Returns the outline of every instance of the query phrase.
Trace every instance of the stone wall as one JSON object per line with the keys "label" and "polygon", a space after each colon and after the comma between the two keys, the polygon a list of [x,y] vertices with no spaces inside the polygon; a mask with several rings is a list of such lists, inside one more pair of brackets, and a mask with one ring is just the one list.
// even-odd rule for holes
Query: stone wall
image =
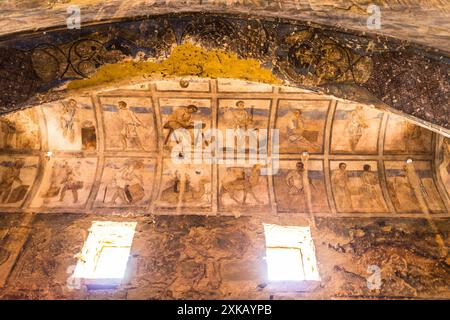
{"label": "stone wall", "polygon": [[[125,2],[117,0],[7,0],[0,3],[0,10],[3,18],[0,22],[0,34],[6,34],[66,25],[66,20],[68,16],[67,8],[72,5],[80,5],[83,26],[92,22],[130,18],[138,16],[161,14],[178,12],[202,12],[254,14],[261,17],[288,18],[356,30],[390,36],[434,47],[448,52],[449,44],[449,20],[450,7],[447,1],[439,0],[345,0],[194,0],[135,0],[131,2]],[[377,30],[368,30],[367,25],[367,20],[370,14],[367,7],[371,4],[377,4],[381,10],[381,28]]]}
{"label": "stone wall", "polygon": [[[30,232],[17,240],[4,235],[0,244],[1,251],[19,255],[8,269],[3,267],[4,259],[0,261],[1,274],[7,274],[7,283],[0,291],[0,298],[5,299],[182,299],[283,299],[326,298],[337,299],[360,298],[426,298],[450,298],[450,265],[442,255],[442,245],[448,248],[450,241],[449,219],[435,221],[445,243],[438,244],[435,233],[425,219],[405,219],[323,218],[318,220],[317,229],[312,230],[321,281],[313,285],[282,292],[267,281],[265,257],[265,241],[262,223],[268,222],[284,225],[306,225],[306,221],[298,217],[281,216],[270,221],[246,217],[165,216],[132,218],[112,216],[89,216],[73,214],[38,214],[26,224]],[[71,268],[77,261],[74,256],[80,252],[92,221],[134,221],[138,222],[125,279],[117,290],[87,290],[83,287],[69,291],[67,283]],[[5,235],[24,219],[24,215],[10,214],[0,216],[0,231]],[[377,290],[370,290],[367,284],[370,274],[368,267],[376,265],[381,271],[381,287]],[[25,241],[24,246],[8,250],[13,242]]]}

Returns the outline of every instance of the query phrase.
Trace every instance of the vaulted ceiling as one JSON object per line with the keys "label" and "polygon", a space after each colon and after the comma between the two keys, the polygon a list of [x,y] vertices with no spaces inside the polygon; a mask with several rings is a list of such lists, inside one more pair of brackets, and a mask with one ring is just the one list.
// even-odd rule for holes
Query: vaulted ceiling
{"label": "vaulted ceiling", "polygon": [[[67,25],[55,27],[53,22],[43,32],[35,33],[31,30],[18,34],[5,35],[0,40],[0,88],[4,93],[0,98],[0,111],[5,112],[60,98],[66,94],[65,84],[75,79],[89,78],[105,66],[127,60],[137,62],[170,60],[175,49],[183,45],[193,44],[211,52],[216,50],[259,65],[283,83],[319,91],[359,102],[374,104],[411,117],[435,131],[449,134],[449,106],[450,80],[448,76],[448,54],[436,49],[437,45],[433,42],[434,48],[422,46],[414,42],[388,37],[379,30],[370,33],[317,24],[290,18],[249,15],[200,13],[171,14],[135,17],[131,12],[128,19],[83,25],[80,30]],[[215,77],[219,75],[208,73],[209,68],[198,68],[195,61],[185,56],[180,64],[188,64],[188,68],[173,64],[161,71],[165,75],[190,75]],[[253,78],[245,74],[222,74],[220,76],[268,82],[266,78]],[[157,72],[152,68],[143,78],[154,77]],[[212,65],[221,65],[220,61],[214,61]],[[124,6],[125,13],[131,7]],[[146,69],[137,64],[136,68]]]}
{"label": "vaulted ceiling", "polygon": [[364,0],[281,0],[271,1],[255,0],[251,1],[239,0],[216,0],[212,1],[204,0],[136,0],[129,2],[118,0],[7,0],[0,3],[3,18],[0,22],[0,34],[4,35],[32,30],[41,30],[51,27],[65,25],[68,14],[67,8],[73,5],[79,6],[82,14],[82,25],[100,21],[107,21],[159,14],[191,12],[204,12],[238,14],[250,14],[262,17],[286,18],[332,26],[338,26],[351,30],[356,30],[367,32],[367,18],[376,11],[367,10],[369,5],[376,4],[380,8],[382,20],[382,28],[370,32],[418,43],[449,52],[449,32],[450,28],[448,16],[450,12],[450,6],[446,1],[436,0],[418,1],[410,0],[384,0],[374,3]]}
{"label": "vaulted ceiling", "polygon": [[[442,0],[376,0],[381,16],[380,30],[368,26],[370,0],[259,1],[67,0],[9,0],[0,2],[0,272],[0,298],[55,298],[184,299],[207,298],[270,299],[284,296],[268,283],[264,223],[306,227],[313,235],[321,286],[293,293],[295,298],[444,298],[449,296],[450,130],[449,3]],[[129,274],[121,287],[109,292],[95,292],[67,285],[94,221],[131,222],[137,224],[129,259]],[[211,130],[217,129],[232,146],[235,138],[226,139],[226,129],[254,129],[247,140],[254,141],[255,133],[270,133],[244,152],[257,151],[260,163],[238,162],[234,154],[230,163],[205,159],[218,141]],[[372,290],[368,285],[368,267],[378,267],[383,277],[380,289]],[[187,127],[187,135],[170,134],[175,127]],[[191,137],[198,149],[178,143]],[[217,156],[230,150],[222,146],[214,151]],[[81,26],[73,26],[79,8]],[[191,122],[200,123],[200,131],[193,130]]]}
{"label": "vaulted ceiling", "polygon": [[[376,216],[413,216],[424,211],[437,215],[447,215],[449,208],[447,193],[450,189],[448,163],[448,140],[397,115],[366,105],[300,89],[227,79],[183,78],[176,80],[147,82],[111,89],[96,89],[87,94],[77,95],[10,114],[1,118],[2,171],[10,170],[17,162],[23,161],[19,176],[22,181],[11,186],[0,205],[1,211],[81,212],[99,213],[104,212],[163,213],[274,215],[281,213],[358,216],[370,213]],[[171,154],[176,142],[166,138],[170,133],[167,124],[175,114],[190,104],[199,107],[190,120],[203,122],[204,130],[217,127],[226,137],[225,128],[235,129],[237,101],[241,101],[254,129],[277,129],[279,134],[279,150],[275,150],[271,142],[265,144],[266,152],[274,158],[279,151],[279,164],[262,161],[262,166],[280,166],[272,175],[254,174],[251,164],[209,164],[204,161],[176,164]],[[296,193],[288,181],[298,162],[307,163],[308,176],[311,180],[311,195]],[[226,191],[227,186],[238,186],[237,171],[257,178],[246,199],[240,189],[234,193]],[[340,163],[345,163],[348,176],[348,195],[341,187],[336,177]],[[411,158],[419,178],[419,185],[414,185],[407,173],[406,162]],[[368,164],[375,180],[368,191],[364,171]],[[423,187],[427,208],[422,208],[415,190]],[[136,187],[126,198],[120,192],[127,183]],[[127,103],[127,112],[121,112],[119,101]],[[180,191],[178,181],[187,181],[185,190]],[[308,152],[309,158],[305,160],[303,152]]]}

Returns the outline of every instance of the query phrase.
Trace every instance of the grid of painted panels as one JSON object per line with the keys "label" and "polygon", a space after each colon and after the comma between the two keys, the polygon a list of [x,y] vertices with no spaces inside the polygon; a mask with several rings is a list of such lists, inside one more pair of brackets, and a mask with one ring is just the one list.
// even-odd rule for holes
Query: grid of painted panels
{"label": "grid of painted panels", "polygon": [[[311,212],[316,215],[369,216],[416,216],[422,213],[405,170],[405,160],[413,159],[427,203],[427,211],[437,216],[448,214],[448,197],[440,174],[435,173],[435,150],[438,138],[432,132],[410,123],[400,117],[364,105],[341,101],[305,90],[232,80],[187,79],[163,81],[134,85],[89,96],[81,96],[36,107],[7,116],[2,122],[2,167],[3,181],[19,172],[20,182],[9,186],[3,182],[0,207],[5,211],[73,212],[152,214],[300,215]],[[176,164],[172,161],[171,152],[175,142],[167,138],[169,131],[165,125],[177,111],[193,104],[199,109],[192,116],[191,121],[202,121],[205,129],[216,128],[222,132],[235,125],[234,113],[243,107],[254,129],[277,129],[279,134],[279,167],[276,175],[264,176],[251,165],[197,164]],[[298,166],[304,152],[308,152],[307,175],[309,192],[305,192]],[[17,129],[7,129],[11,121]],[[269,138],[267,146],[270,152],[272,146]],[[244,175],[249,178],[238,180]]]}

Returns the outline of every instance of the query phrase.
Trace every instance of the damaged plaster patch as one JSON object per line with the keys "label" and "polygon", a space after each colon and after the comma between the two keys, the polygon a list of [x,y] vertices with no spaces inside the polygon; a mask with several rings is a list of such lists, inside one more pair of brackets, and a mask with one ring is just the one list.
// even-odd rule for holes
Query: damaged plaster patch
{"label": "damaged plaster patch", "polygon": [[132,61],[125,61],[115,64],[108,64],[100,67],[96,73],[89,79],[77,80],[68,84],[68,89],[79,89],[114,82],[119,82],[124,79],[143,77],[145,78],[154,75],[158,75],[162,77],[171,76],[184,76],[189,75],[194,76],[216,78],[231,78],[263,82],[273,84],[281,84],[281,81],[272,74],[270,70],[262,68],[259,61],[253,59],[239,59],[236,54],[228,53],[222,50],[213,50],[209,51],[191,44],[184,44],[174,48],[172,54],[165,60],[161,62],[142,61],[138,62]]}

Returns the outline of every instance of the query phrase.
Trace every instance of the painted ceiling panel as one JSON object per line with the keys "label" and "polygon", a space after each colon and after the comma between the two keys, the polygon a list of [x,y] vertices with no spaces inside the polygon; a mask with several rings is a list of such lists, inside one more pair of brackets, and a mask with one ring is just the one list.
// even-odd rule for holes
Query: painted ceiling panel
{"label": "painted ceiling panel", "polygon": [[[226,79],[184,78],[164,81],[145,82],[128,89],[98,89],[87,95],[75,96],[8,114],[0,119],[1,176],[0,187],[0,210],[11,212],[19,211],[62,212],[157,214],[254,215],[301,214],[355,216],[414,216],[426,213],[445,217],[449,212],[448,193],[450,189],[448,140],[399,116],[365,105],[299,89]],[[193,161],[181,164],[175,163],[171,153],[177,145],[177,138],[170,135],[170,129],[176,115],[183,115],[189,104],[198,107],[189,120],[203,123],[203,131],[216,128],[226,137],[226,128],[239,129],[244,116],[247,128],[276,130],[279,135],[278,167],[272,176],[262,174],[261,169],[275,164],[263,161],[260,168],[250,163],[208,163],[194,158],[197,151],[190,153]],[[261,146],[266,152],[274,150],[270,140]],[[207,150],[209,143],[203,142],[203,150]],[[412,159],[412,171],[407,159]]]}

